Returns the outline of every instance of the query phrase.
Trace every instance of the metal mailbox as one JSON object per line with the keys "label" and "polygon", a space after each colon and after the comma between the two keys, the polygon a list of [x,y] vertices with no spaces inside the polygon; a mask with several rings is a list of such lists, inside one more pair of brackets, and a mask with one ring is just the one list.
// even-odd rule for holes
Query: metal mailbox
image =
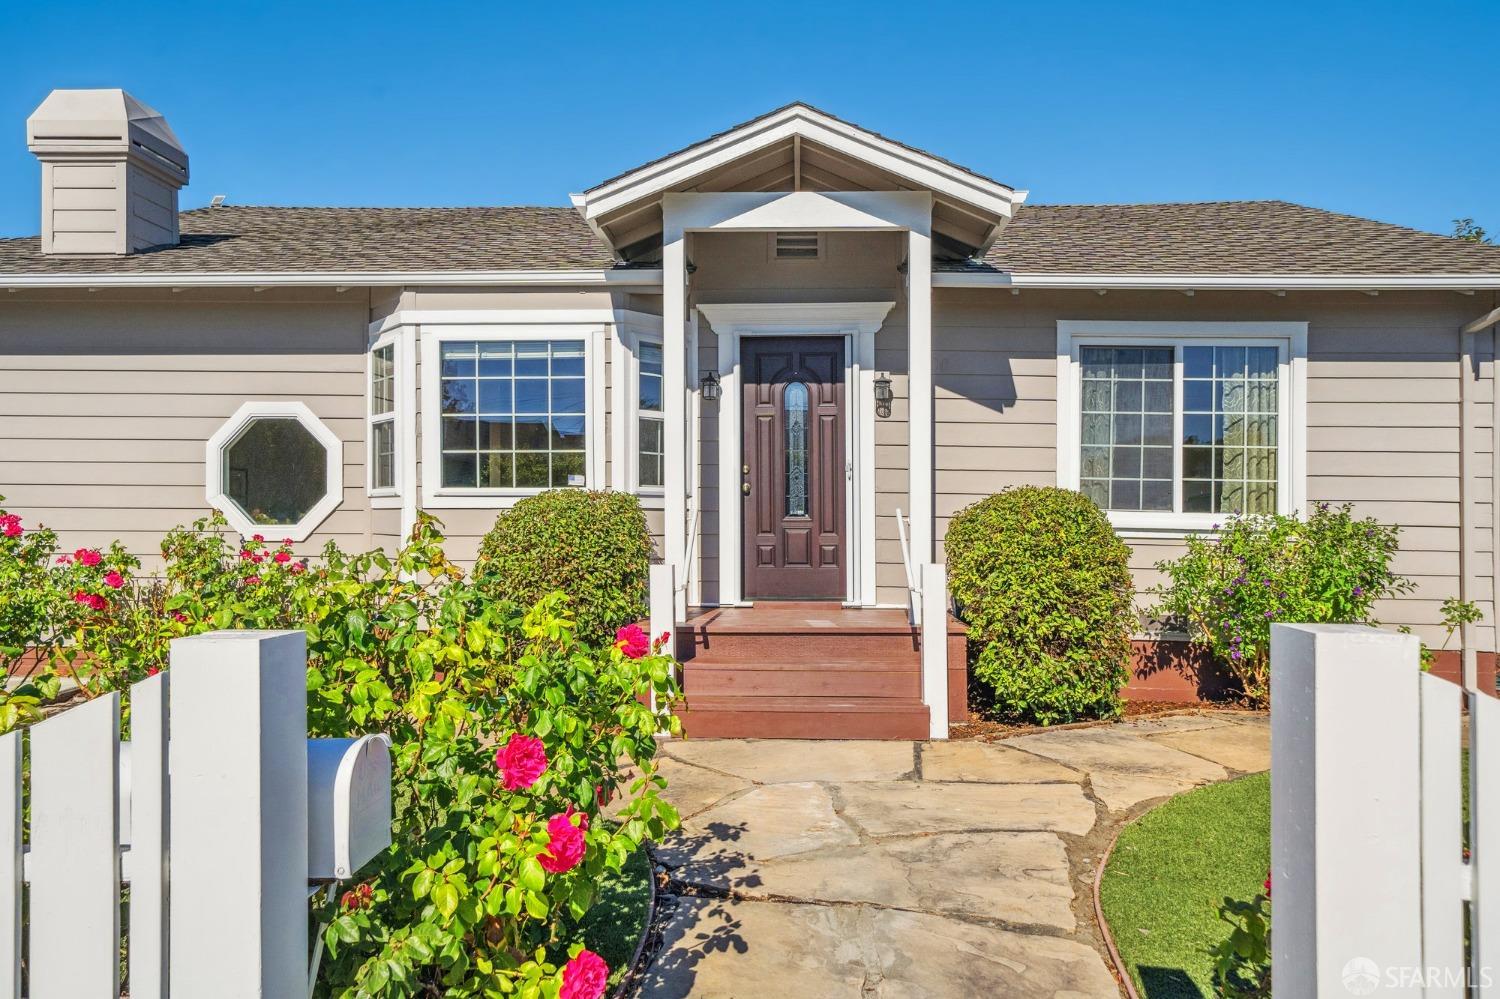
{"label": "metal mailbox", "polygon": [[307,740],[308,790],[308,880],[346,880],[392,843],[391,740],[383,733],[354,738]]}

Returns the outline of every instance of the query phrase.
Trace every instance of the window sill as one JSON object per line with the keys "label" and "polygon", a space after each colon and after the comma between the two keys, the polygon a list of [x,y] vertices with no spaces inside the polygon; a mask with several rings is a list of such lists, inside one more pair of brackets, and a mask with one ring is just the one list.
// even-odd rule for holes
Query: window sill
{"label": "window sill", "polygon": [[1127,511],[1107,511],[1106,515],[1118,534],[1124,537],[1155,538],[1173,539],[1196,534],[1215,535],[1219,527],[1231,515],[1225,514],[1198,514],[1158,513]]}

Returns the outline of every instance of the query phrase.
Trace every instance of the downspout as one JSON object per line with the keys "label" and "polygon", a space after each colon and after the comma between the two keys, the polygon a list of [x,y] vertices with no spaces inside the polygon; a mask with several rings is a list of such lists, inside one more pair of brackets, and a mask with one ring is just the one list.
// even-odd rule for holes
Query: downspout
{"label": "downspout", "polygon": [[[1474,579],[1477,483],[1478,465],[1470,451],[1474,436],[1477,387],[1481,372],[1474,362],[1474,348],[1479,332],[1491,330],[1492,435],[1500,432],[1500,330],[1494,329],[1500,321],[1500,296],[1493,296],[1489,312],[1462,327],[1459,332],[1460,448],[1460,513],[1459,600],[1468,600],[1476,588]],[[1473,623],[1464,623],[1460,630],[1463,685],[1470,690],[1478,689],[1477,653]],[[1500,470],[1496,466],[1497,440],[1492,440],[1486,466],[1491,470],[1491,518],[1500,510]],[[1500,545],[1492,541],[1492,585],[1500,589]],[[1496,620],[1500,594],[1492,594],[1490,618],[1496,637],[1500,639],[1500,621]],[[1500,534],[1499,525],[1492,524],[1492,534]]]}

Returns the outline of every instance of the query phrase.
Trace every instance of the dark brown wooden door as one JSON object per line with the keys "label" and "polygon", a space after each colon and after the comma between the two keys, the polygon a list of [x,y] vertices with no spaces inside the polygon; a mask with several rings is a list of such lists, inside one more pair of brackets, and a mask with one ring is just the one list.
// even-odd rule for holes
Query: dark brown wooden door
{"label": "dark brown wooden door", "polygon": [[842,337],[746,338],[742,342],[744,436],[743,441],[744,593],[748,599],[844,599],[846,578],[844,386],[844,347]]}

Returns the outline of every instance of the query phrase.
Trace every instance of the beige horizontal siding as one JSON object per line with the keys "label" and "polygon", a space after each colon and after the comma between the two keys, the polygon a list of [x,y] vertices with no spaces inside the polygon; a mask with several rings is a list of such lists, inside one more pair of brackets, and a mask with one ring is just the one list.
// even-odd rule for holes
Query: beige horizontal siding
{"label": "beige horizontal siding", "polygon": [[[1309,322],[1307,432],[1308,502],[1353,502],[1357,513],[1403,527],[1396,568],[1415,582],[1414,591],[1379,607],[1383,622],[1412,626],[1428,642],[1442,640],[1439,604],[1458,590],[1459,452],[1458,328],[1484,310],[1477,299],[1438,294],[1289,294],[1282,298],[1248,293],[1200,293],[1191,299],[1169,292],[1114,293],[1024,292],[1017,297],[1001,292],[939,289],[935,295],[935,364],[938,387],[936,442],[939,534],[962,506],[1010,485],[1055,482],[1056,323],[1059,319],[1288,320]],[[1482,381],[1475,386],[1477,426],[1472,445],[1479,470],[1474,594],[1487,615],[1479,636],[1483,648],[1493,648],[1491,489],[1493,398],[1490,337],[1481,336]],[[1161,581],[1153,565],[1181,553],[1181,542],[1132,537],[1132,568],[1142,591]]]}
{"label": "beige horizontal siding", "polygon": [[148,560],[157,556],[162,535],[209,513],[204,490],[205,442],[247,401],[301,401],[343,442],[344,484],[342,503],[298,550],[312,555],[331,539],[349,550],[370,547],[374,528],[365,493],[365,341],[369,307],[363,291],[324,301],[309,292],[269,292],[257,296],[247,290],[237,293],[100,292],[85,299],[54,294],[17,295],[0,302],[0,492],[8,509],[57,530],[65,547],[117,540]]}

